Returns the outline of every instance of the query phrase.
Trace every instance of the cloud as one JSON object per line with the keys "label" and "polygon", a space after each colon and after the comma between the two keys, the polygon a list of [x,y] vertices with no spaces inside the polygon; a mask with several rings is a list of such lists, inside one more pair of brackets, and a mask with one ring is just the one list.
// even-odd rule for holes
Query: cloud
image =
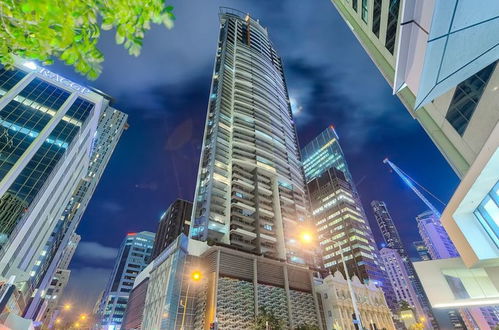
{"label": "cloud", "polygon": [[123,211],[123,209],[124,209],[122,205],[113,201],[103,201],[102,203],[101,201],[100,207],[105,211],[111,213],[117,213]]}
{"label": "cloud", "polygon": [[80,259],[91,261],[96,261],[105,260],[114,261],[118,253],[118,249],[105,246],[97,242],[92,242],[84,241],[79,243],[76,252],[76,256]]}
{"label": "cloud", "polygon": [[90,314],[96,302],[99,295],[105,287],[111,273],[112,269],[108,268],[92,267],[84,267],[82,268],[72,269],[68,285],[64,291],[63,302],[69,302],[76,306],[75,311],[79,313],[85,311]]}

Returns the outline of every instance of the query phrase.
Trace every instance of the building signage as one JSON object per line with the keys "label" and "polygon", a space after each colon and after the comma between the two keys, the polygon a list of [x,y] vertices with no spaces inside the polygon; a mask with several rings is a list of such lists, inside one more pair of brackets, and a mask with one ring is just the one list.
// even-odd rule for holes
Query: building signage
{"label": "building signage", "polygon": [[85,94],[91,92],[89,89],[73,82],[63,77],[44,68],[40,67],[39,66],[38,73],[45,77],[55,81],[80,93]]}

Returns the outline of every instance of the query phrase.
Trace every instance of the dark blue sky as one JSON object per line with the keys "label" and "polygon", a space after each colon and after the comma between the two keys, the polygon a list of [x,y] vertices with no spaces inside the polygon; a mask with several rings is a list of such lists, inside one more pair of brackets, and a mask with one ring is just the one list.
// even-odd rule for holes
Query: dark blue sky
{"label": "dark blue sky", "polygon": [[175,198],[193,199],[198,162],[218,33],[218,6],[229,6],[248,12],[267,26],[271,37],[282,57],[290,95],[295,109],[300,143],[304,145],[328,125],[334,123],[375,235],[380,238],[369,204],[375,198],[387,203],[406,246],[411,249],[411,242],[419,239],[414,217],[426,208],[420,201],[382,161],[386,156],[444,201],[449,199],[458,182],[457,178],[423,130],[393,94],[386,82],[341,18],[329,0],[303,1],[264,0],[232,1],[176,0],[169,2],[175,6],[176,26],[171,30],[155,26],[146,36],[142,53],[139,58],[130,57],[121,47],[114,44],[114,36],[107,32],[100,42],[106,57],[103,74],[95,82],[88,82],[63,65],[54,65],[53,70],[83,84],[94,86],[118,99],[115,107],[129,114],[130,129],[125,132],[118,146],[77,231],[83,237],[71,266],[72,273],[66,299],[77,301],[84,306],[92,307],[99,291],[103,289],[112,266],[117,249],[127,232],[146,230],[155,231],[160,215]]}

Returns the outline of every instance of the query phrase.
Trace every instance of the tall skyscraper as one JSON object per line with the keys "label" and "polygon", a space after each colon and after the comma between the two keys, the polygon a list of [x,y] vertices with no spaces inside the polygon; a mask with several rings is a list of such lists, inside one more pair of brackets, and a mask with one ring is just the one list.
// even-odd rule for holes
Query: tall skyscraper
{"label": "tall skyscraper", "polygon": [[425,261],[430,260],[432,259],[428,249],[424,241],[416,241],[412,243],[417,252],[419,256],[420,261]]}
{"label": "tall skyscraper", "polygon": [[25,309],[24,302],[30,295],[32,291],[30,284],[34,276],[33,269],[46,246],[80,180],[84,177],[90,161],[89,156],[103,102],[102,96],[74,83],[31,62],[17,60],[14,70],[0,69],[0,241],[0,276],[4,281],[15,275],[16,287],[24,297],[19,302],[19,311]]}
{"label": "tall skyscraper", "polygon": [[418,215],[416,219],[418,226],[419,232],[425,244],[432,259],[442,259],[458,257],[459,255],[438,217],[429,210]]}
{"label": "tall skyscraper", "polygon": [[248,15],[233,11],[221,14],[221,29],[213,76],[195,199],[192,226],[190,236],[197,240],[223,243],[248,252],[297,263],[305,263],[302,248],[291,242],[299,240],[300,227],[307,219],[306,196],[297,138],[281,60],[271,42],[266,28]]}
{"label": "tall skyscraper", "polygon": [[[441,221],[461,257],[452,262],[436,260],[422,264],[420,278],[423,284],[427,283],[426,291],[433,306],[471,306],[496,304],[499,297],[499,231],[497,211],[499,202],[492,203],[490,198],[499,188],[499,113],[496,106],[499,81],[499,48],[494,46],[498,41],[497,35],[488,32],[497,30],[498,3],[494,0],[484,0],[478,6],[471,0],[436,1],[422,5],[416,1],[384,0],[365,0],[361,1],[331,0],[336,8],[363,46],[409,112],[422,126],[462,181],[442,214]],[[451,267],[464,283],[469,299],[459,301],[443,275]],[[480,287],[489,289],[474,291],[475,285],[470,280],[477,271],[488,275],[480,277]],[[485,210],[483,205],[489,205],[491,212]]]}
{"label": "tall skyscraper", "polygon": [[127,120],[128,116],[112,107],[112,99],[101,92],[97,92],[103,96],[103,110],[99,118],[96,132],[93,137],[90,153],[90,160],[84,176],[79,182],[66,206],[42,252],[32,270],[33,275],[29,282],[30,292],[35,292],[26,311],[26,317],[39,319],[40,307],[43,302],[43,296],[51,282],[57,268],[66,269],[59,264],[68,263],[72,260],[61,260],[65,250],[70,245],[70,241],[80,222],[98,184],[124,130],[128,127]]}
{"label": "tall skyscraper", "polygon": [[371,229],[368,223],[339,142],[339,137],[331,125],[302,149],[303,164],[311,206],[322,256],[323,265],[333,273],[337,270],[344,274],[339,250],[341,245],[350,276],[356,275],[362,281],[367,282],[374,281],[375,284],[383,286],[390,306],[394,310],[394,296],[380,260],[379,254],[374,241]]}
{"label": "tall skyscraper", "polygon": [[113,270],[111,274],[101,301],[100,306],[99,315],[101,319],[100,323],[101,329],[113,329],[120,328],[124,316],[128,301],[129,295],[133,287],[137,275],[147,266],[150,261],[153,247],[155,234],[150,232],[143,231],[138,233],[129,233],[124,240],[118,253]]}
{"label": "tall skyscraper", "polygon": [[[188,248],[190,256],[185,262],[184,276],[180,278],[182,287],[179,293],[182,299],[189,295],[189,304],[186,308],[187,322],[197,328],[209,328],[210,323],[218,322],[219,328],[252,328],[256,317],[262,308],[273,312],[290,328],[306,323],[312,325],[318,325],[318,308],[313,291],[312,271],[305,265],[314,247],[300,240],[307,224],[307,201],[296,133],[281,60],[271,42],[267,29],[249,15],[233,9],[222,8],[220,14],[220,28],[193,209]],[[168,320],[161,320],[162,314],[144,317],[164,329],[170,329],[167,324],[181,324],[175,309]],[[201,265],[204,281],[195,287],[189,284],[191,280],[189,274],[197,263]],[[152,271],[149,288],[157,286],[154,282],[162,280],[154,275]],[[154,262],[164,261],[161,255]]]}
{"label": "tall skyscraper", "polygon": [[192,214],[192,202],[178,199],[171,204],[166,212],[161,216],[155,238],[153,251],[152,255],[152,259],[154,259],[165,249],[182,233],[188,236],[190,222]]}
{"label": "tall skyscraper", "polygon": [[384,201],[372,201],[371,204],[375,217],[382,235],[386,243],[386,247],[397,250],[400,256],[407,256],[406,252],[397,229]]}

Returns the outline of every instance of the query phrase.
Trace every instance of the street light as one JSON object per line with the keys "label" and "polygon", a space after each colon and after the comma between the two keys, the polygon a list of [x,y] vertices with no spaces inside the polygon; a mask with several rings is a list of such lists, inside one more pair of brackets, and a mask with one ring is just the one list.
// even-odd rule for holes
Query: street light
{"label": "street light", "polygon": [[65,305],[64,303],[63,310],[68,311],[70,310],[72,306],[70,305],[72,304],[66,303]]}
{"label": "street light", "polygon": [[85,321],[87,319],[87,315],[85,314],[81,314],[80,316],[80,320]]}
{"label": "street light", "polygon": [[312,242],[313,240],[313,235],[311,233],[307,232],[303,232],[301,235],[301,241],[306,244],[308,244]]}
{"label": "street light", "polygon": [[[355,316],[358,323],[359,330],[363,329],[361,320],[354,291],[353,290],[351,282],[343,252],[341,244],[337,241],[331,240],[332,244],[338,245],[343,266],[349,291],[351,298]],[[301,236],[302,242],[307,244],[312,242],[313,238],[311,234],[307,232],[303,232]]]}
{"label": "street light", "polygon": [[354,291],[353,290],[350,277],[348,271],[345,260],[342,247],[340,243],[336,241],[332,240],[333,243],[338,245],[339,251],[340,249],[340,254],[345,273],[348,287],[350,294],[354,311],[356,319],[358,323],[359,329],[361,330],[363,329],[361,320]]}
{"label": "street light", "polygon": [[188,282],[186,293],[186,297],[184,303],[181,302],[181,306],[183,307],[183,312],[181,325],[180,330],[184,330],[186,328],[184,328],[186,313],[188,300],[188,296],[191,282],[199,282],[202,278],[202,273],[198,270],[196,270],[192,272],[190,276],[190,280]]}

